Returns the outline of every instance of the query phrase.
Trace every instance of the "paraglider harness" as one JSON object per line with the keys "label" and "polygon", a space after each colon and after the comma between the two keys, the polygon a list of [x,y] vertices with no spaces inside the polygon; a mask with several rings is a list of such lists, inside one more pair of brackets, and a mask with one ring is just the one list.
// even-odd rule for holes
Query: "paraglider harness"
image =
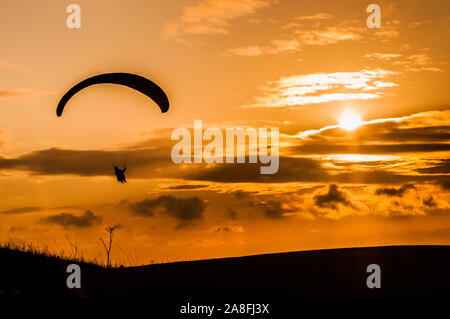
{"label": "paraglider harness", "polygon": [[123,167],[124,167],[123,169],[119,169],[115,164],[114,167],[114,171],[117,178],[118,182],[123,183],[125,182],[126,184],[126,179],[124,174],[126,170],[126,164],[124,163]]}

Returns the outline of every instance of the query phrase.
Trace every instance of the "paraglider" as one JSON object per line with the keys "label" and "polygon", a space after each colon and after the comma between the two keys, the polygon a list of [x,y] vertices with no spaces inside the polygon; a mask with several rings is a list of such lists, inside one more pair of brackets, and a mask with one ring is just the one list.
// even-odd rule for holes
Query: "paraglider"
{"label": "paraglider", "polygon": [[[128,73],[107,73],[94,76],[84,80],[74,86],[68,91],[64,95],[59,102],[56,111],[57,116],[61,117],[69,100],[77,93],[87,87],[98,84],[116,84],[126,86],[135,90],[145,95],[154,101],[160,109],[162,113],[166,113],[169,108],[169,101],[165,92],[155,83],[139,75]],[[119,183],[126,183],[125,173],[126,169],[125,163],[123,169],[121,169],[114,164],[114,172]]]}

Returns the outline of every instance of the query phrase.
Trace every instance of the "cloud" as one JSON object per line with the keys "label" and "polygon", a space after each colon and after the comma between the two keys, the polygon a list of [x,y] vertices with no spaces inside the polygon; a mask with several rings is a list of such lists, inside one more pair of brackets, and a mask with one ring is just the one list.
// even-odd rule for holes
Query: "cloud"
{"label": "cloud", "polygon": [[239,232],[244,232],[244,230],[242,226],[238,225],[234,226],[219,226],[216,228],[214,230],[215,233],[219,233],[223,232],[228,233],[236,232],[241,233]]}
{"label": "cloud", "polygon": [[[26,171],[38,175],[67,175],[90,176],[111,176],[113,173],[109,159],[119,159],[123,158],[123,151],[74,150],[53,148],[51,149],[36,151],[13,158],[0,157],[0,170],[15,170]],[[176,167],[170,160],[170,150],[167,145],[165,148],[130,150],[126,150],[132,160],[133,169],[127,170],[127,176],[136,177],[165,176],[170,170],[167,166]],[[149,170],[150,167],[164,167],[168,170],[161,170],[157,171]]]}
{"label": "cloud", "polygon": [[[284,135],[280,149],[280,167],[278,173],[269,176],[260,174],[260,163],[207,164],[186,164],[181,167],[173,163],[170,158],[171,142],[163,139],[152,149],[131,149],[128,156],[131,160],[126,176],[131,179],[178,178],[177,182],[165,185],[163,189],[175,190],[206,189],[201,182],[252,183],[276,183],[299,182],[326,183],[360,183],[393,184],[433,182],[445,179],[448,171],[448,163],[438,159],[443,157],[439,152],[450,151],[450,143],[446,143],[450,137],[449,110],[418,113],[396,118],[377,119],[364,122],[362,126],[350,133],[341,129],[338,125],[298,133],[293,130],[290,135]],[[106,153],[102,151],[50,149],[30,153],[11,158],[0,157],[0,170],[12,171],[16,170],[38,175],[64,175],[68,174],[86,177],[107,176],[113,180],[114,175],[108,158],[123,158],[122,151],[111,151]],[[428,153],[427,156],[412,160],[408,153]]]}
{"label": "cloud", "polygon": [[370,53],[372,54],[367,54],[363,56],[367,58],[372,58],[382,60],[389,60],[398,58],[402,56],[402,54],[388,53]]}
{"label": "cloud", "polygon": [[441,68],[437,67],[435,62],[431,56],[427,53],[427,49],[419,53],[412,54],[408,56],[402,60],[396,61],[392,64],[395,65],[401,66],[407,71],[418,72],[418,71],[441,72],[445,71]]}
{"label": "cloud", "polygon": [[51,92],[41,90],[31,89],[17,88],[19,89],[0,89],[0,99],[29,99],[38,98],[38,97],[51,94]]}
{"label": "cloud", "polygon": [[245,47],[241,47],[231,48],[227,50],[227,55],[247,56],[259,56],[263,55],[267,53],[267,49],[262,47],[256,46],[243,46]]}
{"label": "cloud", "polygon": [[445,72],[445,70],[441,68],[435,67],[423,67],[420,69],[424,71],[437,72]]}
{"label": "cloud", "polygon": [[100,216],[96,216],[92,211],[88,210],[83,214],[79,216],[77,216],[70,213],[63,213],[46,217],[40,219],[40,223],[47,224],[51,224],[63,226],[65,228],[69,228],[73,227],[78,228],[85,228],[93,226],[97,224],[101,223],[102,219]]}
{"label": "cloud", "polygon": [[[377,119],[364,122],[350,134],[338,125],[327,126],[320,129],[303,131],[295,135],[299,139],[292,142],[298,144],[287,147],[295,154],[389,154],[450,151],[450,144],[445,142],[450,141],[450,126],[448,125],[450,117],[450,110],[418,113],[398,118]],[[445,170],[445,165],[440,167]]]}
{"label": "cloud", "polygon": [[165,189],[176,190],[192,190],[197,189],[206,188],[209,186],[207,185],[177,185],[173,186],[170,186]]}
{"label": "cloud", "polygon": [[[3,146],[4,148],[4,145],[7,143],[3,140],[0,140],[0,150]],[[3,133],[4,134],[5,131],[1,129],[0,130],[0,137]]]}
{"label": "cloud", "polygon": [[[334,180],[348,180],[352,178],[358,178],[362,181],[370,181],[382,179],[408,181],[417,179],[417,177],[387,173],[383,175],[374,171],[369,173],[355,172],[355,176],[343,174],[337,175],[331,175],[326,168],[321,165],[325,162],[316,159],[302,158],[280,157],[280,169],[276,175],[260,175],[260,164],[241,163],[211,165],[197,164],[188,165],[182,170],[171,162],[168,149],[166,156],[158,155],[158,151],[152,150],[139,150],[132,153],[129,157],[133,159],[128,177],[137,178],[177,178],[185,180],[228,182],[234,183],[241,182],[251,182],[264,183],[268,182],[311,181],[316,182]],[[58,150],[37,151],[14,159],[0,158],[0,169],[21,170],[41,175],[61,175],[70,174],[87,177],[94,176],[114,176],[109,163],[102,152],[91,151]],[[155,167],[163,167],[163,170],[155,170]],[[433,179],[440,178],[436,174]]]}
{"label": "cloud", "polygon": [[29,70],[26,66],[19,64],[12,63],[2,59],[0,59],[0,68],[7,69],[15,70],[19,70],[28,71]]}
{"label": "cloud", "polygon": [[328,175],[321,165],[319,161],[305,158],[294,158],[280,157],[280,167],[277,174],[270,175],[260,175],[260,164],[240,163],[211,165],[205,166],[201,165],[194,171],[185,176],[186,179],[206,181],[225,182],[236,183],[243,182],[261,182],[259,183],[272,182],[301,181],[308,181],[327,178]]}
{"label": "cloud", "polygon": [[419,53],[421,54],[414,54],[407,57],[408,62],[409,61],[411,61],[412,64],[415,65],[423,66],[431,64],[432,60],[432,59],[428,54],[424,53]]}
{"label": "cloud", "polygon": [[271,219],[279,219],[283,218],[285,213],[287,212],[291,212],[292,210],[288,208],[285,207],[282,202],[273,200],[269,200],[271,201],[263,202],[257,204],[257,207],[262,208],[265,217]]}
{"label": "cloud", "polygon": [[10,215],[19,214],[28,213],[41,211],[45,208],[39,207],[32,206],[28,207],[24,207],[9,209],[0,210],[0,214],[12,214]]}
{"label": "cloud", "polygon": [[431,20],[422,20],[424,21],[420,21],[412,22],[408,24],[408,28],[413,28],[420,27],[426,25],[431,24],[434,22]]}
{"label": "cloud", "polygon": [[429,195],[431,196],[427,196],[429,197],[423,199],[423,203],[424,205],[429,207],[433,207],[437,206],[437,202],[434,200],[433,196]]}
{"label": "cloud", "polygon": [[399,31],[397,26],[392,25],[390,26],[385,26],[381,28],[375,30],[375,35],[380,38],[382,38],[382,41],[387,42],[392,39],[397,37],[400,35],[400,31]]}
{"label": "cloud", "polygon": [[[182,178],[190,180],[232,183],[278,183],[299,182],[322,183],[347,183],[374,184],[393,184],[413,182],[419,182],[417,183],[436,181],[438,179],[445,178],[445,175],[421,175],[416,173],[405,171],[402,173],[391,171],[383,165],[379,168],[369,167],[365,169],[357,168],[359,169],[334,170],[330,165],[333,160],[323,160],[300,157],[290,157],[282,156],[279,160],[280,162],[278,174],[268,175],[261,175],[259,169],[260,165],[247,163],[239,164],[224,164],[210,165],[206,166],[202,165],[197,166]],[[359,163],[353,163],[354,166]]]}
{"label": "cloud", "polygon": [[183,42],[182,35],[185,34],[208,35],[215,34],[220,34],[224,35],[229,33],[228,29],[230,21],[241,17],[248,16],[263,8],[270,6],[273,1],[269,0],[243,0],[239,1],[229,0],[204,0],[195,5],[185,7],[182,15],[178,21],[167,23],[163,34],[165,38]]}
{"label": "cloud", "polygon": [[10,227],[8,232],[10,233],[19,232],[29,232],[29,228],[25,226],[14,226]]}
{"label": "cloud", "polygon": [[416,169],[417,172],[424,174],[449,174],[450,172],[450,159],[446,159],[444,160],[440,160],[437,164],[430,167]]}
{"label": "cloud", "polygon": [[438,185],[444,190],[450,190],[450,179],[447,177],[445,177],[445,179],[438,181]]}
{"label": "cloud", "polygon": [[292,39],[276,39],[270,42],[269,46],[250,46],[238,47],[227,49],[226,53],[227,55],[248,56],[258,56],[270,54],[287,54],[299,51],[301,50],[301,44],[299,40],[290,38]]}
{"label": "cloud", "polygon": [[251,196],[255,193],[253,192],[241,190],[237,190],[230,193],[231,195],[232,193],[233,197],[239,200],[251,198]]}
{"label": "cloud", "polygon": [[231,208],[227,208],[227,216],[232,220],[236,220],[238,219],[238,215],[237,211]]}
{"label": "cloud", "polygon": [[295,33],[298,37],[302,45],[326,46],[327,45],[335,44],[339,42],[351,40],[354,41],[360,40],[363,37],[360,35],[361,29],[356,27],[351,26],[345,23],[337,25],[328,27],[323,29],[309,30],[305,30],[301,28],[295,31]]}
{"label": "cloud", "polygon": [[378,195],[385,195],[390,197],[394,197],[394,196],[398,197],[402,197],[406,192],[407,191],[411,189],[416,189],[416,187],[412,184],[405,184],[398,188],[380,188],[376,190],[375,194]]}
{"label": "cloud", "polygon": [[144,200],[134,203],[130,204],[129,206],[132,211],[137,215],[147,217],[152,217],[155,215],[153,210],[161,204],[157,201],[153,199],[144,199]]}
{"label": "cloud", "polygon": [[444,143],[424,143],[416,144],[418,143],[406,144],[385,144],[375,145],[353,144],[312,143],[290,148],[298,154],[366,154],[376,155],[405,153],[426,152],[431,152],[450,151],[450,144]]}
{"label": "cloud", "polygon": [[345,206],[348,206],[353,207],[352,203],[348,200],[346,194],[338,189],[338,186],[332,183],[329,187],[327,194],[319,195],[314,196],[314,200],[316,205],[323,208],[326,207],[336,210],[338,209],[338,208],[337,204],[341,204]]}
{"label": "cloud", "polygon": [[325,13],[315,15],[300,17],[296,21],[283,26],[283,30],[289,30],[289,32],[282,34],[281,37],[270,40],[266,45],[250,45],[231,48],[227,49],[226,54],[229,55],[252,56],[256,56],[274,54],[289,54],[301,51],[304,46],[324,46],[338,43],[344,41],[356,41],[361,39],[361,28],[352,26],[347,22],[332,26],[320,29],[308,29],[297,22],[307,20],[312,21],[329,19],[331,16]]}
{"label": "cloud", "polygon": [[325,12],[322,12],[307,16],[300,16],[296,17],[296,20],[302,21],[305,20],[326,20],[331,18],[333,16],[330,14]]}
{"label": "cloud", "polygon": [[153,199],[147,199],[128,205],[135,215],[146,217],[151,217],[155,216],[155,210],[159,208],[163,208],[163,214],[176,219],[181,222],[176,228],[183,228],[190,225],[192,221],[204,219],[203,213],[205,209],[206,205],[204,201],[198,197],[179,198],[164,195]]}
{"label": "cloud", "polygon": [[396,86],[391,82],[384,82],[380,80],[386,77],[395,74],[395,72],[380,69],[376,70],[365,70],[354,72],[320,73],[283,77],[278,80],[270,82],[262,89],[262,95],[256,97],[254,102],[242,107],[265,107],[269,108],[292,107],[313,104],[324,103],[332,101],[355,100],[363,100],[379,98],[382,90],[387,86]]}
{"label": "cloud", "polygon": [[[12,139],[13,134],[11,131],[4,128],[0,128],[0,149],[7,149],[11,148],[13,137]],[[0,157],[1,159],[1,155]]]}
{"label": "cloud", "polygon": [[[430,176],[426,175],[423,176],[415,174],[409,174],[406,172],[402,174],[390,171],[386,169],[371,170],[369,169],[362,171],[355,171],[333,175],[331,175],[328,181],[332,181],[344,183],[354,183],[356,182],[364,184],[391,184],[409,182],[416,182],[421,183],[435,180],[434,176]],[[439,175],[440,178],[444,177],[443,175]]]}
{"label": "cloud", "polygon": [[[359,141],[378,141],[379,138],[385,138],[389,141],[393,139],[397,141],[443,141],[447,140],[450,134],[450,127],[448,124],[450,117],[450,110],[445,110],[441,111],[433,111],[418,113],[396,118],[384,118],[366,121],[362,122],[352,135]],[[340,142],[344,139],[348,140],[350,136],[337,125],[330,125],[317,129],[300,132],[296,136],[304,140],[312,140],[316,141],[323,140],[328,140],[331,138],[340,138]]]}

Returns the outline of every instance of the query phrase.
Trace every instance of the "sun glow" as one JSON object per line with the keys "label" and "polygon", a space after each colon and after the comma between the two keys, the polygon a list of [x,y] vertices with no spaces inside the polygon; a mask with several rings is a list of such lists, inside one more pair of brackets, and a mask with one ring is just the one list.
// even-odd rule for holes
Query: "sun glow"
{"label": "sun glow", "polygon": [[339,154],[337,155],[331,155],[323,157],[321,158],[324,160],[331,161],[354,162],[374,162],[378,161],[380,162],[395,161],[400,159],[400,157],[398,156],[382,155],[374,155],[352,154]]}
{"label": "sun glow", "polygon": [[352,111],[347,111],[339,117],[339,126],[343,129],[348,131],[352,131],[359,127],[361,124],[362,126],[362,120],[360,116]]}

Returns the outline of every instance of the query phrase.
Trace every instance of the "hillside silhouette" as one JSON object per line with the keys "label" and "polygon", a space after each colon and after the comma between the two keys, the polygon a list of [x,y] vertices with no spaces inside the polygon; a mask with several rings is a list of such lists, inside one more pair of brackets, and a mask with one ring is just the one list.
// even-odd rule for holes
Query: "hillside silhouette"
{"label": "hillside silhouette", "polygon": [[[386,298],[450,298],[450,275],[450,246],[390,246],[386,247],[353,248],[294,252],[206,260],[182,262],[123,268],[107,268],[93,264],[76,262],[82,267],[82,288],[69,290],[66,286],[66,268],[70,261],[57,258],[0,248],[0,296],[20,296],[46,298],[143,298],[149,302],[157,304],[165,303],[178,304],[185,303],[250,302],[280,304],[307,299]],[[366,285],[366,266],[373,263],[381,265],[381,289],[369,289]]]}

